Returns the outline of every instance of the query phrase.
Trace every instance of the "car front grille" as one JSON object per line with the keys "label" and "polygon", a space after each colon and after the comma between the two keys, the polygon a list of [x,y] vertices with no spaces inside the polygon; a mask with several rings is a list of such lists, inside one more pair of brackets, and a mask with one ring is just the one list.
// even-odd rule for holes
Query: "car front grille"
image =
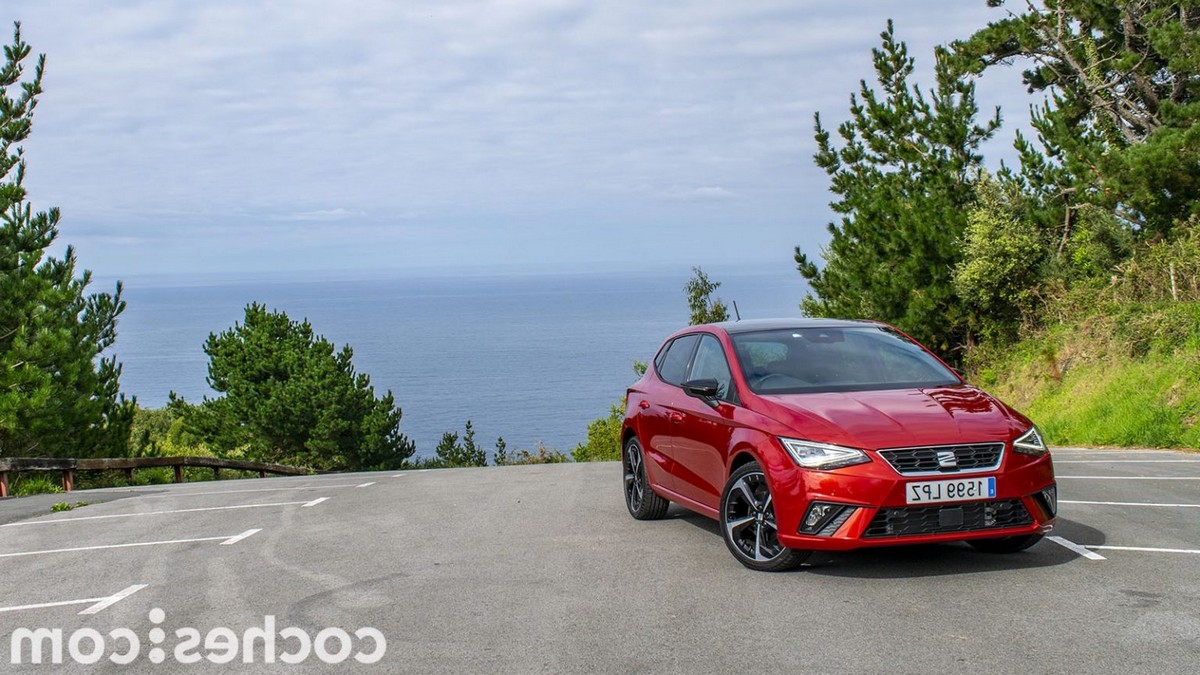
{"label": "car front grille", "polygon": [[998,468],[1003,453],[1004,442],[921,447],[879,450],[879,454],[901,475],[941,474],[968,471],[984,471]]}
{"label": "car front grille", "polygon": [[863,537],[898,537],[1009,528],[1033,524],[1033,519],[1020,499],[1011,499],[948,505],[890,508],[881,508],[864,531]]}

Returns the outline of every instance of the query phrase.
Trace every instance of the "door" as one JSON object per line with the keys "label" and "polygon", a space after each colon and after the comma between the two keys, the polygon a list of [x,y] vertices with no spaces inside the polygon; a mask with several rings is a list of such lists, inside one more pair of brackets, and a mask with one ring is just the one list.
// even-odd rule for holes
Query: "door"
{"label": "door", "polygon": [[718,384],[718,401],[715,407],[700,399],[682,393],[673,412],[677,413],[671,454],[674,460],[675,491],[688,498],[714,509],[718,509],[725,478],[726,454],[735,428],[733,419],[738,398],[723,347],[715,336],[706,334],[700,338],[688,375],[687,380],[714,379]]}
{"label": "door", "polygon": [[640,434],[649,475],[652,482],[671,491],[675,491],[673,447],[682,416],[677,407],[681,398],[686,398],[679,386],[685,379],[697,344],[700,338],[698,333],[679,337],[664,347],[654,361],[653,367],[661,382],[654,383],[644,399],[639,402]]}

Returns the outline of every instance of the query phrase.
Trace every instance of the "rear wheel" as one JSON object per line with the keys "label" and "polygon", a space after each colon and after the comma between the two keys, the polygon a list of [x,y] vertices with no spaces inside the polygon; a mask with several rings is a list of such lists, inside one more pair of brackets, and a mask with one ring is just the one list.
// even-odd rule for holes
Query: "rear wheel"
{"label": "rear wheel", "polygon": [[731,475],[722,495],[720,515],[720,526],[725,543],[735,558],[747,568],[762,571],[783,571],[797,568],[810,557],[811,551],[787,548],[779,542],[773,502],[765,474],[757,463],[751,462],[740,467]]}
{"label": "rear wheel", "polygon": [[625,444],[622,454],[622,461],[625,499],[628,510],[635,519],[644,520],[660,519],[664,517],[669,506],[669,502],[654,492],[649,485],[642,449],[636,437],[631,437]]}
{"label": "rear wheel", "polygon": [[1025,550],[1033,546],[1043,538],[1043,534],[1031,534],[989,539],[968,540],[968,544],[980,552],[1000,554],[1013,553]]}

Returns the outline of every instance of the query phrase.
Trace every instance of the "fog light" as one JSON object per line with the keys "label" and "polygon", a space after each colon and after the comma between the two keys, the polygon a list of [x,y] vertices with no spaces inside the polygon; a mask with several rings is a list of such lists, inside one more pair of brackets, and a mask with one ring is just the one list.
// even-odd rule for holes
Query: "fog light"
{"label": "fog light", "polygon": [[805,520],[805,528],[811,530],[817,529],[817,525],[827,518],[833,511],[836,505],[830,504],[819,503],[811,506]]}
{"label": "fog light", "polygon": [[[807,511],[800,526],[799,531],[804,534],[817,534],[821,536],[831,536],[839,525],[844,522],[855,509],[854,507],[842,504],[819,502],[813,502]],[[836,526],[832,528],[827,526],[836,522]]]}
{"label": "fog light", "polygon": [[1051,517],[1056,516],[1057,506],[1057,490],[1056,485],[1053,485],[1041,491],[1038,496],[1042,506]]}

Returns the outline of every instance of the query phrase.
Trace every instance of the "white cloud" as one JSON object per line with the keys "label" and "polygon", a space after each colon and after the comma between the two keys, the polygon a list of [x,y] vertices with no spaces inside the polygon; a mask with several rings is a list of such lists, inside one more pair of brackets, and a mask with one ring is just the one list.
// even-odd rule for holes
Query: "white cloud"
{"label": "white cloud", "polygon": [[[690,223],[691,232],[755,225],[763,236],[738,238],[743,249],[720,248],[711,255],[762,256],[762,247],[821,241],[828,216],[825,174],[812,165],[812,113],[820,108],[831,126],[845,116],[848,96],[871,71],[869,52],[890,13],[919,63],[929,65],[931,44],[963,36],[996,15],[981,2],[799,3],[789,0],[672,2],[557,0],[357,0],[331,7],[325,0],[172,0],[7,0],[0,19],[22,19],[26,38],[48,61],[45,89],[28,146],[30,193],[37,203],[64,207],[64,235],[96,228],[155,241],[193,236],[216,223],[242,232],[238,243],[248,256],[281,246],[277,231],[285,223],[354,223],[402,238],[416,219],[435,232],[389,257],[387,264],[427,263],[451,249],[457,260],[486,259],[500,247],[536,266],[548,252],[571,251],[580,264],[623,256],[626,236],[634,233],[649,251],[692,256],[704,254],[702,236],[687,250],[674,245],[672,223]],[[181,257],[80,249],[89,266],[115,274],[117,265],[161,264],[167,269],[240,264],[227,253],[180,245]],[[314,230],[347,258],[335,259],[319,246],[280,259],[296,266],[360,264],[351,243],[330,228]],[[713,202],[753,204],[755,211],[714,209]],[[697,225],[694,210],[707,203],[706,220]],[[1006,112],[1013,119],[1026,107],[1021,99]]]}

